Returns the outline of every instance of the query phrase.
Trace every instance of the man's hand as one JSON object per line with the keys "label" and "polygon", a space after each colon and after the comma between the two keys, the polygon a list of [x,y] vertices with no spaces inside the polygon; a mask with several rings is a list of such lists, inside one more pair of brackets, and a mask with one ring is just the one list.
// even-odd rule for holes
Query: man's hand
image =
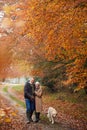
{"label": "man's hand", "polygon": [[34,96],[31,96],[31,100],[34,101]]}
{"label": "man's hand", "polygon": [[35,92],[33,92],[33,96],[36,96]]}

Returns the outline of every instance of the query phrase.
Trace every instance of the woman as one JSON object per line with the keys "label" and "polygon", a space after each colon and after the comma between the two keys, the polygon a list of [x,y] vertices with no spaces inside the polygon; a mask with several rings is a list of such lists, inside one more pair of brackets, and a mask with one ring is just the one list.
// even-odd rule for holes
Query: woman
{"label": "woman", "polygon": [[35,110],[36,117],[36,121],[37,123],[40,119],[40,114],[42,110],[42,89],[39,82],[36,82],[35,85],[35,105],[36,109]]}

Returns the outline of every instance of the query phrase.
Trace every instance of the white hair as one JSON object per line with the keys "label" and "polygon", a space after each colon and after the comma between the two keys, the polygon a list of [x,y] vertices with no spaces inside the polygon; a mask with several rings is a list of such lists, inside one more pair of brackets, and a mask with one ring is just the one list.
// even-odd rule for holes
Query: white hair
{"label": "white hair", "polygon": [[36,83],[35,81],[35,85],[39,85],[41,84],[37,81]]}

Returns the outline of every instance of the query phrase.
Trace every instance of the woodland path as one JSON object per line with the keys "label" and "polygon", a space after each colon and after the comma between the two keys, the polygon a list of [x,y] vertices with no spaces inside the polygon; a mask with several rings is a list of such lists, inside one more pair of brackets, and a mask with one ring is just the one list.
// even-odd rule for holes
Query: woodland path
{"label": "woodland path", "polygon": [[5,123],[3,126],[0,126],[1,127],[0,130],[5,130],[3,129],[8,130],[8,129],[11,130],[72,130],[71,128],[67,128],[69,127],[56,122],[54,125],[50,124],[50,122],[43,119],[38,123],[36,123],[26,124],[26,119],[25,108],[24,108],[21,106],[15,101],[11,98],[10,97],[9,95],[11,94],[13,96],[18,96],[14,94],[12,90],[11,92],[11,86],[10,84],[8,88],[8,92],[4,92],[3,89],[0,89],[0,95],[2,96],[3,100],[3,101],[5,104],[6,105],[12,108],[13,109],[15,110],[13,111],[18,111],[17,116],[18,117],[15,117],[11,123],[6,125]]}

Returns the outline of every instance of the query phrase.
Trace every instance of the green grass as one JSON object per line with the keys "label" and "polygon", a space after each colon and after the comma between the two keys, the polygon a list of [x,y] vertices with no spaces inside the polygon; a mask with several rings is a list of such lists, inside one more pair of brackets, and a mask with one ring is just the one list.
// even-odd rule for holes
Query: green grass
{"label": "green grass", "polygon": [[4,92],[8,93],[8,87],[6,85],[3,89]]}
{"label": "green grass", "polygon": [[18,86],[14,86],[11,88],[18,92],[23,92],[23,86],[21,85],[16,85]]}
{"label": "green grass", "polygon": [[24,108],[25,108],[25,103],[13,96],[14,95],[9,94],[9,97],[13,100],[17,102],[18,104]]}
{"label": "green grass", "polygon": [[[3,91],[7,93],[10,98],[15,101],[21,106],[24,108],[25,108],[25,103],[12,95],[8,93],[8,92],[8,87],[6,85],[3,89]],[[14,86],[15,89],[19,91],[21,87],[17,86],[16,87]]]}

